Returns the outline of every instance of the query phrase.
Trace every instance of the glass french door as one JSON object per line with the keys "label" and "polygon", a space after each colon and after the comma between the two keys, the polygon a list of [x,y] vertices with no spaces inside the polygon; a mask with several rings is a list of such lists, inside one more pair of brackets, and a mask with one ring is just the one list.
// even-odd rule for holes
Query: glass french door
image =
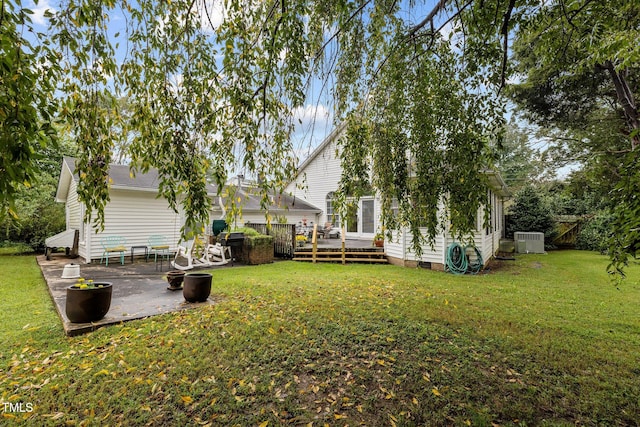
{"label": "glass french door", "polygon": [[347,232],[355,237],[363,237],[372,238],[376,231],[375,202],[373,198],[364,198],[359,201],[357,210],[347,216]]}
{"label": "glass french door", "polygon": [[361,225],[361,234],[365,235],[369,235],[373,236],[375,233],[375,207],[373,199],[362,199],[360,205],[362,213],[361,218],[362,218]]}

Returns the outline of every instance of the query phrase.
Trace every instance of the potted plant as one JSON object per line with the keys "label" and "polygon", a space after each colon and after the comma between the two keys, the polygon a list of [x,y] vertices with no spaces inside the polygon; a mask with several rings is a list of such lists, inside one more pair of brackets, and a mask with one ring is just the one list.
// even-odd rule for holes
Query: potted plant
{"label": "potted plant", "polygon": [[75,323],[85,323],[98,321],[104,317],[108,311],[110,307],[112,296],[112,283],[108,282],[96,282],[79,278],[74,285],[67,287],[65,313],[70,322]]}
{"label": "potted plant", "polygon": [[168,290],[181,290],[185,274],[185,272],[181,270],[172,270],[167,273],[166,278],[169,285]]}
{"label": "potted plant", "polygon": [[212,275],[209,273],[189,273],[184,276],[183,287],[183,295],[186,301],[191,302],[203,302],[207,300],[211,291]]}
{"label": "potted plant", "polygon": [[378,231],[375,235],[373,240],[373,244],[377,247],[383,247],[384,245],[384,235],[382,232]]}

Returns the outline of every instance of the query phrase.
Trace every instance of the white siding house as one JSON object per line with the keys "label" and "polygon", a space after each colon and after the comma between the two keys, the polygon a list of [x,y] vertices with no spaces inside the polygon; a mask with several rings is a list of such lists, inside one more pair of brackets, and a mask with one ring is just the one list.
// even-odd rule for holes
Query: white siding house
{"label": "white siding house", "polygon": [[86,207],[78,200],[77,187],[80,178],[75,171],[75,162],[74,158],[64,157],[56,195],[56,201],[65,203],[66,219],[66,229],[79,230],[78,255],[86,262],[100,259],[103,252],[101,241],[102,236],[117,235],[126,238],[126,248],[147,245],[149,236],[156,234],[166,236],[171,245],[175,246],[180,239],[180,229],[183,223],[181,215],[170,209],[166,200],[158,197],[158,175],[152,171],[146,174],[138,174],[133,179],[129,174],[129,166],[111,165],[109,173],[112,183],[110,190],[110,200],[105,207],[105,226],[103,232],[96,232],[90,223],[82,223]]}
{"label": "white siding house", "polygon": [[[240,210],[232,217],[232,224],[235,226],[241,226],[247,223],[264,223],[268,220],[271,224],[279,222],[290,224],[295,224],[304,219],[308,219],[312,221],[322,212],[319,209],[305,201],[297,198],[286,193],[272,194],[269,195],[269,204],[267,209],[263,209],[261,205],[261,200],[260,191],[255,183],[248,181],[243,181],[237,182],[235,178],[230,184],[235,187],[234,198],[240,199],[238,203]],[[214,217],[222,217],[223,213],[219,203],[213,206],[213,213]]]}
{"label": "white siding house", "polygon": [[[337,190],[342,170],[338,152],[338,140],[344,130],[344,126],[338,126],[319,146],[300,167],[294,181],[287,186],[286,191],[298,198],[318,207],[321,212],[315,218],[316,223],[322,224],[330,222],[337,226],[345,225],[347,238],[373,238],[376,232],[382,229],[379,199],[374,195],[363,197],[359,202],[358,211],[355,221],[346,221],[333,213],[331,199],[333,192]],[[393,231],[393,239],[385,242],[385,251],[390,262],[398,265],[415,266],[421,263],[430,263],[433,269],[444,269],[447,248],[455,240],[446,232],[436,236],[433,250],[429,244],[422,248],[422,254],[419,258],[412,249],[412,236],[408,229]],[[482,228],[484,211],[480,209],[477,213],[479,228],[475,234],[475,245],[480,251],[486,264],[498,250],[500,238],[504,236],[504,224],[503,199],[509,195],[503,180],[497,172],[487,172],[491,188],[488,193],[488,199],[491,206],[491,225],[487,228]]]}
{"label": "white siding house", "polygon": [[[157,171],[152,169],[147,173],[137,173],[135,177],[130,176],[129,165],[110,165],[109,174],[111,181],[109,192],[110,200],[105,207],[104,231],[96,232],[90,222],[83,223],[85,207],[78,199],[77,187],[81,177],[75,172],[75,159],[66,156],[62,162],[56,195],[56,202],[65,203],[66,219],[66,230],[79,230],[78,256],[86,262],[99,261],[104,251],[100,240],[105,236],[117,235],[126,238],[127,256],[133,246],[147,246],[150,235],[162,235],[166,237],[171,247],[176,247],[180,239],[180,230],[184,223],[184,217],[181,210],[174,212],[166,200],[158,195],[158,187],[159,179]],[[318,209],[302,201],[286,195],[272,197],[274,203],[267,212],[273,216],[286,216],[288,223],[294,224],[303,217],[312,217],[319,213]],[[266,222],[265,213],[261,208],[258,198],[245,189],[239,192],[242,196],[244,205],[235,225],[240,226],[247,222]],[[209,219],[221,218],[224,212],[220,206],[216,188],[210,184],[207,189],[209,196],[212,200],[212,211]],[[141,249],[134,254],[140,255],[145,252]]]}

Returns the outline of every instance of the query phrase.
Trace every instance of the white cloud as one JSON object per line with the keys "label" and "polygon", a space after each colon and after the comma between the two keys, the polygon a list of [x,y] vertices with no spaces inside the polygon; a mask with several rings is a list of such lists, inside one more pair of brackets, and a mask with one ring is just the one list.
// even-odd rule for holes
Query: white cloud
{"label": "white cloud", "polygon": [[204,0],[198,4],[198,13],[200,17],[202,30],[206,32],[213,32],[223,23],[226,17],[226,13],[223,2],[220,0]]}
{"label": "white cloud", "polygon": [[33,22],[39,25],[44,25],[48,22],[44,15],[47,10],[51,11],[52,13],[56,13],[56,9],[50,5],[50,0],[40,0],[37,5],[33,1],[29,4],[28,8],[34,12],[32,16]]}
{"label": "white cloud", "polygon": [[330,111],[322,104],[318,104],[316,105],[307,105],[303,107],[298,107],[293,110],[293,116],[296,122],[296,124],[304,128],[311,125],[315,127],[327,125],[331,117]]}

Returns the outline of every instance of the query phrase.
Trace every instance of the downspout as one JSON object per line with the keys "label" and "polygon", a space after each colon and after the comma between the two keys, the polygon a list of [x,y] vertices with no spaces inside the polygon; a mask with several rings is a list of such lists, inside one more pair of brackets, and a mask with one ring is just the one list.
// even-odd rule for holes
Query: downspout
{"label": "downspout", "polygon": [[[495,257],[495,238],[497,223],[498,223],[497,218],[497,199],[496,195],[492,190],[492,216],[493,220],[492,225],[492,231],[491,240],[492,244],[491,253],[491,257]],[[488,260],[485,260],[485,266],[488,262]]]}
{"label": "downspout", "polygon": [[83,202],[81,211],[81,215],[83,226],[85,229],[84,238],[85,236],[85,262],[90,264],[92,260],[91,255],[91,249],[92,251],[91,245],[93,238],[92,230],[90,225],[91,223],[91,219],[87,222],[84,221],[85,211],[85,206]]}
{"label": "downspout", "polygon": [[218,196],[218,204],[220,208],[222,213],[221,214],[220,219],[225,219],[226,215],[226,209],[223,202],[222,196]]}
{"label": "downspout", "polygon": [[406,227],[402,227],[402,255],[403,265],[406,266],[407,258],[408,258],[407,251],[407,246],[406,248],[407,241],[406,236],[407,238],[407,231]]}
{"label": "downspout", "polygon": [[446,271],[446,263],[447,243],[447,237],[446,239],[447,233],[444,229],[441,235],[442,241],[442,247],[441,258],[442,264]]}

